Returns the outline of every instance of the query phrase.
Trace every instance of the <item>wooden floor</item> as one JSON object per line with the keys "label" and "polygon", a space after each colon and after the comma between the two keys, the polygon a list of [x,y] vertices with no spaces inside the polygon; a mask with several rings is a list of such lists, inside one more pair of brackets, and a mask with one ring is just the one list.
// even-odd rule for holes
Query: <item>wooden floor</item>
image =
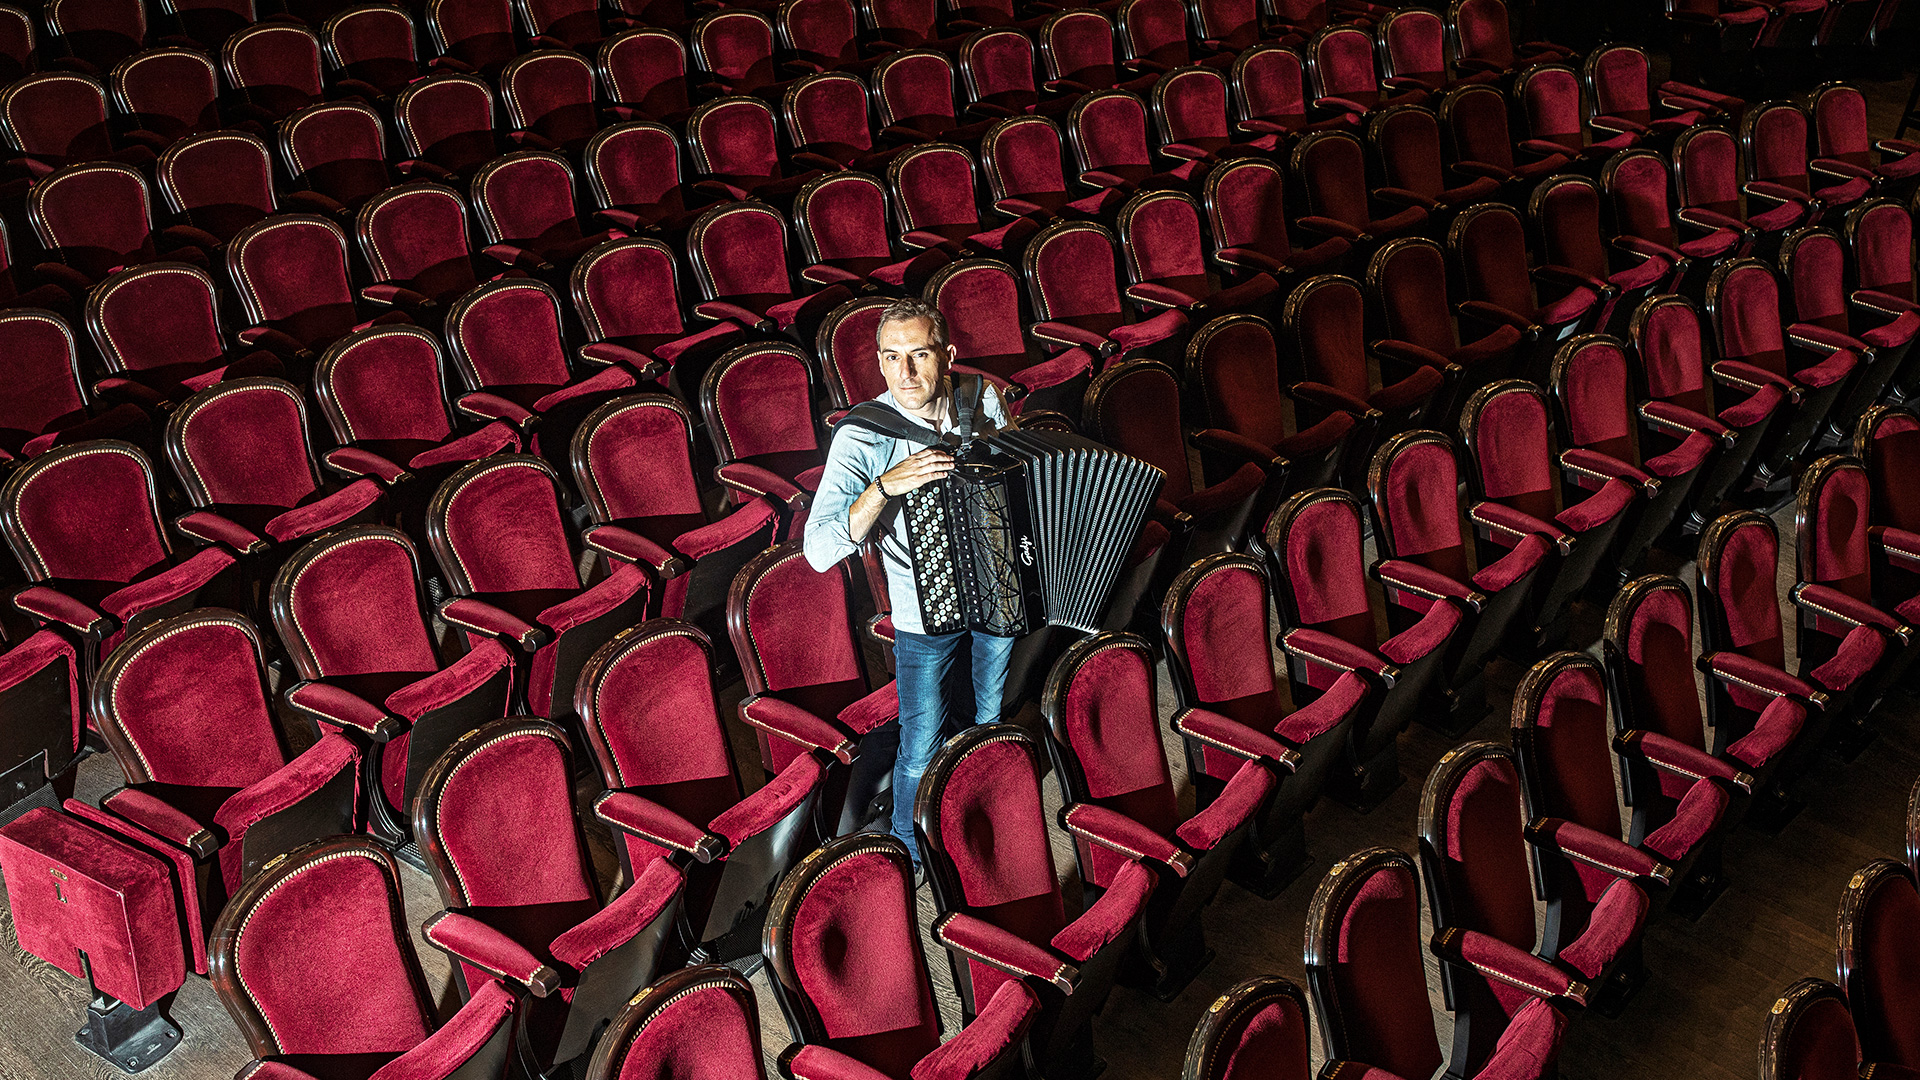
{"label": "wooden floor", "polygon": [[[1872,858],[1900,856],[1905,798],[1920,772],[1920,701],[1896,694],[1877,715],[1878,739],[1853,763],[1823,760],[1808,779],[1806,809],[1776,836],[1745,830],[1729,838],[1725,862],[1733,885],[1697,923],[1669,917],[1648,929],[1645,952],[1652,976],[1618,1019],[1583,1013],[1573,1019],[1562,1056],[1560,1073],[1569,1080],[1744,1080],[1753,1076],[1764,1016],[1780,990],[1797,977],[1834,975],[1834,924],[1841,887],[1854,870]],[[1327,802],[1310,813],[1308,831],[1317,861],[1288,891],[1269,903],[1226,884],[1205,918],[1215,960],[1178,999],[1166,1004],[1127,988],[1115,991],[1095,1029],[1107,1065],[1106,1080],[1166,1080],[1177,1075],[1191,1029],[1211,1001],[1239,980],[1266,973],[1303,981],[1302,951],[1305,910],[1320,876],[1337,858],[1381,844],[1412,851],[1418,790],[1430,767],[1456,742],[1417,725],[1399,743],[1405,784],[1367,816]],[[18,949],[10,919],[0,912],[0,1080],[121,1076],[72,1039],[87,1002],[83,987]],[[192,976],[166,1009],[184,1031],[183,1046],[143,1075],[157,1080],[224,1080],[251,1060],[245,1044],[204,979]],[[403,867],[402,879],[417,951],[446,1014],[454,1009],[445,957],[417,939],[417,927],[440,908],[430,879]],[[1466,738],[1506,741],[1507,710],[1522,669],[1501,660],[1488,673],[1493,710]],[[1869,84],[1876,136],[1889,136],[1908,84],[1903,80]],[[112,760],[97,755],[80,765],[78,796],[93,802],[121,781]],[[768,1061],[789,1041],[761,973],[756,975]],[[929,952],[949,1033],[957,1018],[945,961]],[[1589,645],[1597,637],[1599,612],[1580,610],[1575,639]],[[1428,980],[1443,1046],[1451,1030],[1431,972]],[[614,867],[605,835],[594,834],[597,860],[609,881]],[[1056,861],[1064,877],[1072,876],[1072,854],[1056,835]],[[931,894],[921,890],[922,928],[932,922]],[[754,760],[748,734],[733,732],[745,760]],[[1050,779],[1044,784],[1050,817],[1060,797]],[[1658,568],[1691,576],[1691,565],[1669,561]],[[1038,714],[1030,708],[1017,721],[1037,732]],[[1162,673],[1162,716],[1173,707]],[[728,713],[741,692],[736,684],[724,702]],[[1790,538],[1791,512],[1775,518]],[[1176,769],[1181,758],[1164,732]]]}

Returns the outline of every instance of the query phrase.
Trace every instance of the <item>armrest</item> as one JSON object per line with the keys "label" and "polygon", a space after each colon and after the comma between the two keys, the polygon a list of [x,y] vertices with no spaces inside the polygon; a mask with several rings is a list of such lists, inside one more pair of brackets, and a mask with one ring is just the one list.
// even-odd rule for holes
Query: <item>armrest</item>
{"label": "armrest", "polygon": [[794,1043],[780,1057],[782,1072],[796,1080],[894,1080],[885,1073],[879,1071],[850,1056],[822,1045]]}
{"label": "armrest", "polygon": [[1321,235],[1336,237],[1350,241],[1357,241],[1365,238],[1367,234],[1358,228],[1342,221],[1319,215],[1306,215],[1296,219],[1295,224],[1301,229]]}
{"label": "armrest", "polygon": [[749,696],[739,704],[739,716],[748,725],[806,747],[826,751],[844,764],[851,763],[857,755],[856,737],[835,723],[781,699],[762,694]]}
{"label": "armrest", "polygon": [[1435,209],[1440,205],[1438,201],[1407,189],[1392,187],[1384,187],[1372,190],[1372,195],[1382,202],[1399,206],[1414,206],[1430,211]]}
{"label": "armrest", "polygon": [[1286,458],[1276,455],[1271,449],[1236,433],[1221,429],[1204,429],[1190,433],[1189,439],[1197,448],[1222,454],[1237,460],[1249,462],[1269,470],[1284,470],[1289,464]]}
{"label": "armrest", "polygon": [[315,681],[303,681],[289,688],[285,694],[286,704],[324,724],[337,728],[350,728],[368,737],[376,744],[383,744],[405,732],[409,726],[405,720],[343,688]]}
{"label": "armrest", "polygon": [[1199,707],[1190,707],[1177,711],[1170,724],[1175,731],[1196,741],[1247,761],[1257,761],[1266,764],[1278,774],[1292,774],[1301,760],[1301,755],[1270,736],[1256,731],[1224,715]]}
{"label": "armrest", "polygon": [[726,487],[751,495],[767,496],[779,502],[795,507],[805,505],[809,494],[795,484],[763,467],[745,462],[730,462],[716,467],[715,478]]}
{"label": "armrest", "polygon": [[579,347],[577,354],[583,362],[599,365],[623,364],[629,368],[639,377],[645,379],[656,378],[667,370],[667,365],[641,352],[609,342],[590,342]]}
{"label": "armrest", "polygon": [[301,342],[282,331],[264,326],[254,326],[239,331],[235,336],[239,342],[250,347],[257,346],[284,357],[308,355],[309,351]]}
{"label": "armrest", "polygon": [[[447,1075],[453,1064],[471,1060],[513,1019],[517,995],[498,980],[490,980],[475,990],[454,1016],[416,1045],[374,1072],[367,1080],[436,1080]],[[273,1080],[256,1073],[255,1080]]]}
{"label": "armrest", "polygon": [[582,541],[587,546],[608,556],[651,567],[658,579],[665,580],[679,576],[691,569],[691,564],[685,559],[663,548],[645,537],[619,526],[603,524],[590,527],[582,535]]}
{"label": "armrest", "polygon": [[1728,215],[1698,207],[1683,207],[1676,211],[1674,217],[1679,222],[1709,233],[1722,229],[1743,233],[1747,228],[1746,224]]}
{"label": "armrest", "polygon": [[466,415],[484,420],[501,420],[525,431],[535,419],[534,414],[525,408],[500,396],[484,391],[473,391],[460,396],[455,402],[456,408]]}
{"label": "armrest", "polygon": [[1344,671],[1364,672],[1376,677],[1387,687],[1392,687],[1398,678],[1399,669],[1371,650],[1362,648],[1326,632],[1308,627],[1301,627],[1285,632],[1278,643],[1289,653],[1300,656],[1326,667]]}
{"label": "armrest", "polygon": [[1190,296],[1177,290],[1151,282],[1145,282],[1129,286],[1125,291],[1128,298],[1137,302],[1151,305],[1165,309],[1188,309],[1200,302],[1198,298]]}
{"label": "armrest", "polygon": [[1700,670],[1718,680],[1739,685],[1745,689],[1776,698],[1788,698],[1798,703],[1825,709],[1827,696],[1806,682],[1772,666],[1734,652],[1720,651],[1703,655],[1695,662]]}
{"label": "armrest", "polygon": [[1367,106],[1347,98],[1331,95],[1314,99],[1313,106],[1320,109],[1341,111],[1358,115],[1364,115],[1369,111]]}
{"label": "armrest", "polygon": [[1451,365],[1447,358],[1434,351],[1398,339],[1378,339],[1369,343],[1368,348],[1379,360],[1396,362],[1406,368],[1428,367],[1445,372]]}
{"label": "armrest", "polygon": [[1767,386],[1774,386],[1788,392],[1794,401],[1798,402],[1800,395],[1799,388],[1783,376],[1744,362],[1735,360],[1718,360],[1709,367],[1716,382],[1754,393]]}
{"label": "armrest", "polygon": [[767,325],[768,319],[734,303],[718,300],[708,300],[694,305],[693,312],[695,316],[713,321],[731,321],[746,327],[761,327]]}
{"label": "armrest", "polygon": [[270,545],[268,541],[214,511],[198,510],[181,516],[173,521],[176,531],[203,542],[218,544],[242,555],[255,554],[265,551]]}
{"label": "armrest", "polygon": [[551,639],[551,633],[544,628],[533,625],[493,605],[471,597],[452,597],[442,604],[439,610],[440,617],[452,625],[487,636],[501,638],[528,652],[536,651]]}
{"label": "armrest", "polygon": [[1373,573],[1388,589],[1412,593],[1430,600],[1456,602],[1471,612],[1477,612],[1486,601],[1485,596],[1467,585],[1439,572],[1405,560],[1387,559],[1373,567]]}
{"label": "armrest", "polygon": [[344,475],[352,477],[372,477],[390,485],[407,479],[412,475],[396,464],[373,452],[354,447],[338,447],[323,454],[323,461],[327,466]]}
{"label": "armrest", "polygon": [[1532,269],[1531,273],[1535,280],[1572,288],[1584,287],[1609,297],[1618,291],[1618,287],[1610,282],[1568,267],[1555,264],[1543,264]]}
{"label": "armrest", "polygon": [[1079,980],[1079,971],[1047,947],[1031,943],[1010,932],[965,912],[953,911],[937,920],[933,928],[933,938],[945,947],[1020,978],[1035,978],[1051,983],[1064,994],[1071,995]]}
{"label": "armrest", "polygon": [[13,603],[21,611],[45,622],[58,623],[89,637],[103,637],[114,629],[115,620],[81,601],[49,587],[36,585],[22,589],[14,594]]}
{"label": "armrest", "polygon": [[1820,206],[1822,201],[1805,193],[1778,183],[1761,180],[1750,180],[1742,185],[1742,192],[1751,197],[1756,197],[1777,204],[1798,204],[1810,206]]}
{"label": "armrest", "polygon": [[362,288],[359,294],[361,298],[371,302],[391,306],[401,306],[418,309],[437,306],[430,297],[411,289],[390,283],[377,283]]}
{"label": "armrest", "polygon": [[1115,344],[1103,336],[1068,324],[1052,321],[1041,321],[1029,327],[1030,334],[1042,340],[1065,346],[1088,348],[1104,356],[1117,350]]}
{"label": "armrest", "polygon": [[1668,772],[1694,780],[1712,779],[1721,781],[1750,794],[1754,779],[1751,775],[1734,768],[1731,764],[1702,750],[1659,733],[1637,729],[1620,732],[1613,741],[1614,749],[1624,756],[1635,757]]}
{"label": "armrest", "polygon": [[211,860],[220,850],[222,843],[213,830],[149,793],[128,787],[122,787],[110,793],[100,801],[101,808],[189,852],[197,862]]}
{"label": "armrest", "polygon": [[1663,401],[1651,400],[1640,404],[1636,410],[1643,423],[1650,427],[1683,437],[1694,432],[1700,432],[1713,436],[1729,447],[1738,442],[1738,433],[1725,424],[1689,409]]}
{"label": "armrest", "polygon": [[1853,627],[1860,626],[1873,627],[1898,639],[1903,645],[1910,643],[1913,629],[1869,603],[1858,600],[1829,586],[1812,582],[1801,582],[1790,590],[1789,599],[1798,607]]}
{"label": "armrest", "polygon": [[1516,542],[1529,534],[1539,535],[1544,539],[1555,544],[1563,555],[1571,551],[1574,539],[1556,525],[1490,500],[1472,504],[1467,515],[1474,525],[1492,535],[1510,537]]}
{"label": "armrest", "polygon": [[1061,808],[1058,818],[1060,825],[1072,835],[1106,848],[1128,858],[1158,862],[1171,868],[1177,876],[1186,877],[1196,860],[1192,854],[1157,832],[1117,811],[1090,804],[1070,804]]}
{"label": "armrest", "polygon": [[539,255],[531,250],[507,243],[497,243],[488,245],[482,249],[482,254],[502,265],[537,273],[552,269],[550,265]]}
{"label": "armrest", "polygon": [[730,848],[738,848],[741,843],[776,826],[807,802],[822,780],[830,758],[824,752],[816,750],[795,757],[781,772],[766,784],[716,816],[706,825],[710,832],[726,841]]}
{"label": "armrest", "polygon": [[1670,884],[1673,869],[1657,860],[1651,855],[1614,838],[1564,819],[1545,817],[1530,822],[1525,831],[1527,841],[1535,846],[1555,851],[1570,859],[1597,868],[1624,880],[1647,880],[1663,885]]}
{"label": "armrest", "polygon": [[1869,528],[1869,541],[1870,547],[1891,558],[1920,566],[1920,534],[1890,526],[1874,526]]}
{"label": "armrest", "polygon": [[709,832],[667,808],[636,794],[623,791],[606,791],[596,800],[593,807],[596,817],[614,829],[630,834],[655,845],[685,852],[704,865],[724,858],[730,846],[725,838]]}
{"label": "armrest", "polygon": [[1611,242],[1612,246],[1622,251],[1648,258],[1659,258],[1677,267],[1687,260],[1676,250],[1643,237],[1628,235],[1614,236]]}
{"label": "armrest", "polygon": [[1641,489],[1650,497],[1658,493],[1660,481],[1643,470],[1611,456],[1581,447],[1574,447],[1563,451],[1559,457],[1562,469],[1602,482],[1616,478],[1629,481]]}
{"label": "armrest", "polygon": [[1584,1006],[1590,988],[1555,964],[1488,934],[1448,926],[1438,931],[1430,941],[1430,949],[1435,956],[1454,965],[1468,968],[1488,978],[1516,987],[1543,999],[1562,999]]}
{"label": "armrest", "polygon": [[1513,179],[1514,174],[1511,170],[1491,163],[1468,160],[1464,160],[1453,163],[1452,168],[1463,174],[1492,179],[1503,182]]}
{"label": "armrest", "polygon": [[1276,275],[1288,272],[1288,268],[1278,261],[1254,249],[1245,247],[1226,247],[1214,250],[1214,259],[1221,264],[1236,268],[1248,268]]}
{"label": "armrest", "polygon": [[1533,321],[1509,309],[1485,301],[1469,300],[1458,304],[1456,309],[1460,315],[1490,326],[1510,326],[1523,333],[1538,331],[1538,326]]}
{"label": "armrest", "polygon": [[428,942],[459,961],[526,986],[535,997],[547,997],[561,988],[562,978],[559,972],[542,962],[528,950],[502,932],[476,919],[456,911],[444,910],[423,924],[422,935]]}
{"label": "armrest", "polygon": [[1848,350],[1858,353],[1868,353],[1872,350],[1866,343],[1849,334],[1806,323],[1793,323],[1787,329],[1787,337],[1793,345],[1815,352],[1829,352]]}
{"label": "armrest", "polygon": [[1280,392],[1296,402],[1305,402],[1330,412],[1346,411],[1358,417],[1367,417],[1377,412],[1370,403],[1329,385],[1315,382],[1305,381],[1288,385],[1283,385]]}

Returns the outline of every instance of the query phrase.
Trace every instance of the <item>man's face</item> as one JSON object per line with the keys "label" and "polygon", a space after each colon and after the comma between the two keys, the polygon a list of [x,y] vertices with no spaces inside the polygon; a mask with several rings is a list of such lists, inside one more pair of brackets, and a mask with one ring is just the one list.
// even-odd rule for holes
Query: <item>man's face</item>
{"label": "man's face", "polygon": [[953,359],[953,347],[938,347],[933,342],[931,320],[924,318],[884,322],[878,333],[879,362],[882,373],[895,400],[902,407],[911,411],[924,407],[939,394]]}

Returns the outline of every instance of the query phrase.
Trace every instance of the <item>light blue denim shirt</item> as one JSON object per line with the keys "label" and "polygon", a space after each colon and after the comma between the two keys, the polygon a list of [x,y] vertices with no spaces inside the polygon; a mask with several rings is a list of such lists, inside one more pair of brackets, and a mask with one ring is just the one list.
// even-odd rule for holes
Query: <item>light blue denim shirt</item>
{"label": "light blue denim shirt", "polygon": [[[808,517],[803,542],[805,557],[816,570],[824,572],[860,548],[848,530],[849,507],[874,480],[919,448],[912,443],[848,424],[835,432]],[[895,630],[918,634],[924,633],[901,500],[894,499],[884,508],[874,528],[886,574]],[[974,426],[977,435],[1012,426],[997,392],[988,384]],[[949,415],[939,430],[943,433],[954,431],[949,380]],[[889,391],[874,400],[900,411]],[[908,416],[909,421],[926,426],[924,421]]]}

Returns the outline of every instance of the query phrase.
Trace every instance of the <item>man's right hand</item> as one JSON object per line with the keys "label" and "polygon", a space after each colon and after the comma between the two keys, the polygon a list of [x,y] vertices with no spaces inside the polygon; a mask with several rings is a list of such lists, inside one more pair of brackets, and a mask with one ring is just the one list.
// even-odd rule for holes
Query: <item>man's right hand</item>
{"label": "man's right hand", "polygon": [[953,470],[955,466],[951,452],[945,448],[929,446],[910,455],[878,477],[884,495],[896,497],[914,490]]}

